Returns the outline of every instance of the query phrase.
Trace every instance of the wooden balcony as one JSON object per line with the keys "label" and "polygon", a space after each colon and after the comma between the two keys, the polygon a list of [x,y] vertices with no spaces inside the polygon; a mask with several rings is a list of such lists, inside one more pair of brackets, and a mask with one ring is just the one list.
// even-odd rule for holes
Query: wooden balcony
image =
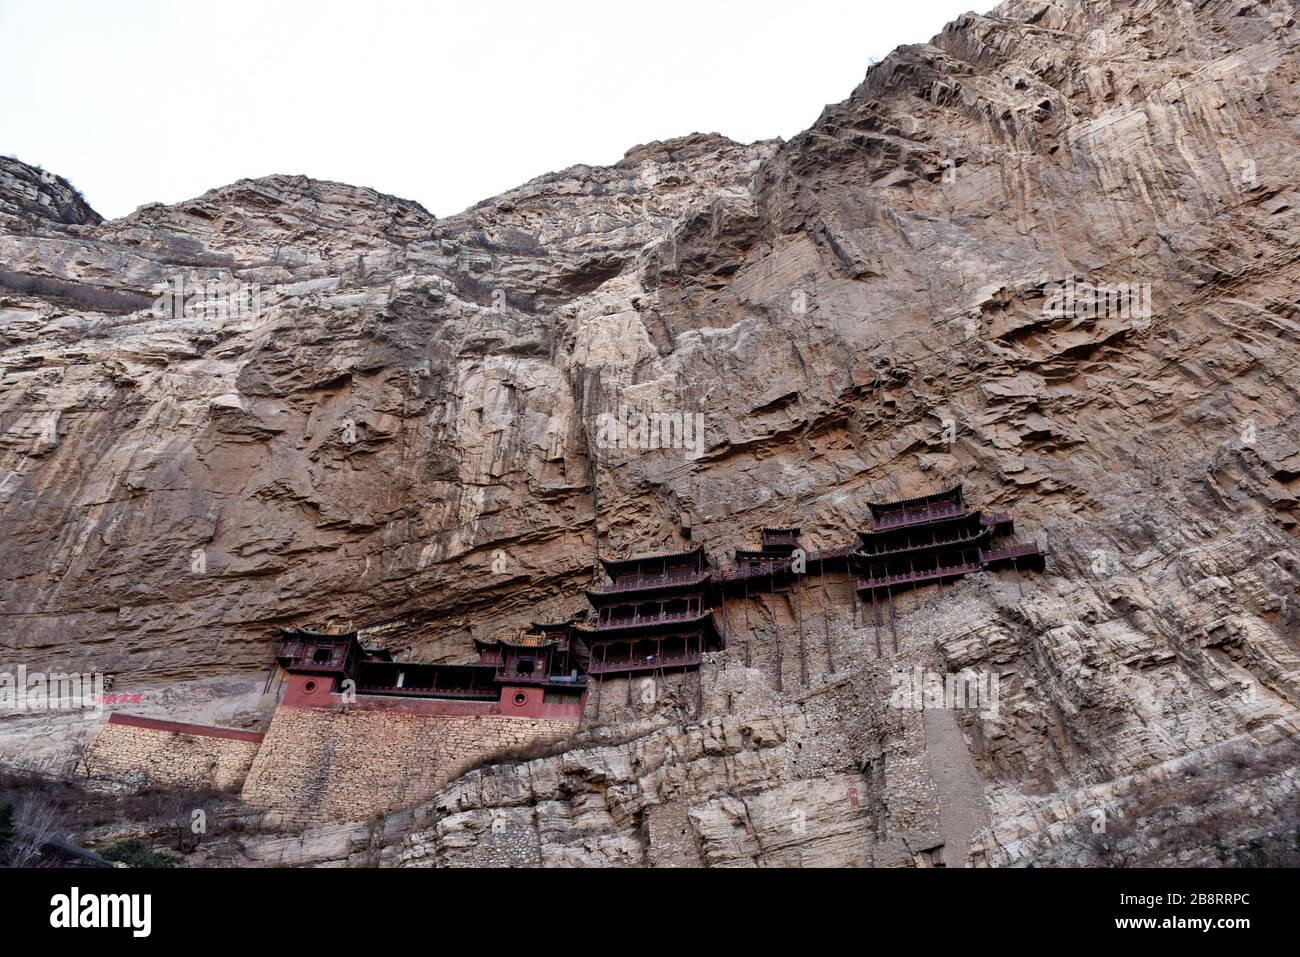
{"label": "wooden balcony", "polygon": [[1036,542],[1026,544],[1017,544],[980,552],[982,563],[986,565],[1022,559],[1041,559],[1043,554]]}
{"label": "wooden balcony", "polygon": [[495,687],[490,687],[467,689],[437,689],[398,687],[388,685],[382,686],[358,686],[357,693],[363,695],[375,695],[417,698],[496,701],[499,697],[499,690]]}
{"label": "wooden balcony", "polygon": [[565,675],[529,674],[510,672],[502,669],[497,672],[496,680],[501,683],[512,685],[530,685],[574,688],[578,689],[585,688],[588,680],[584,674],[576,677]]}
{"label": "wooden balcony", "polygon": [[597,621],[596,625],[597,631],[613,630],[671,623],[681,621],[693,621],[702,619],[707,612],[698,610],[684,612],[662,613],[655,615],[638,615],[621,618],[602,619]]}
{"label": "wooden balcony", "polygon": [[709,576],[709,572],[706,570],[668,575],[648,576],[630,576],[616,580],[610,585],[592,589],[591,594],[610,595],[626,592],[659,588],[702,584]]}
{"label": "wooden balcony", "polygon": [[913,585],[945,578],[962,576],[980,571],[984,566],[980,563],[969,563],[953,566],[945,566],[934,569],[924,570],[877,578],[859,579],[857,585],[859,591],[870,591],[880,589],[892,590],[899,586]]}
{"label": "wooden balcony", "polygon": [[943,518],[963,516],[969,512],[965,505],[949,504],[945,505],[903,509],[899,512],[880,517],[873,522],[872,529],[876,531],[923,523]]}
{"label": "wooden balcony", "polygon": [[622,673],[697,666],[703,662],[703,655],[698,652],[681,655],[663,656],[619,657],[604,661],[592,660],[589,669],[589,674],[601,674]]}
{"label": "wooden balcony", "polygon": [[983,531],[972,535],[966,535],[949,539],[929,542],[923,542],[906,547],[876,551],[867,550],[865,545],[857,554],[861,557],[867,559],[874,559],[911,553],[940,551],[951,548],[960,550],[984,539],[990,533]]}
{"label": "wooden balcony", "polygon": [[858,541],[850,544],[826,549],[812,550],[807,553],[807,558],[810,563],[845,558],[859,553],[861,545]]}
{"label": "wooden balcony", "polygon": [[[792,558],[783,558],[759,563],[748,563],[718,572],[712,579],[721,584],[743,581],[768,578],[792,573]],[[861,543],[855,542],[846,545],[823,549],[810,550],[805,553],[806,563],[810,570],[823,563],[843,560],[860,554]]]}
{"label": "wooden balcony", "polygon": [[789,573],[792,565],[792,559],[785,558],[775,561],[756,563],[748,563],[720,572],[716,579],[721,582],[732,581],[740,581],[748,579],[765,578],[775,575],[785,574]]}

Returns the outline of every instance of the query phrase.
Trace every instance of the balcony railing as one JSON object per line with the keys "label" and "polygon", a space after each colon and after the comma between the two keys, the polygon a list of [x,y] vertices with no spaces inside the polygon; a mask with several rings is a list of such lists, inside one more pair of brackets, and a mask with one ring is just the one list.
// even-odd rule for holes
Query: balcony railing
{"label": "balcony railing", "polygon": [[[745,563],[718,573],[714,576],[714,580],[721,583],[762,578],[789,573],[792,568],[793,558],[783,558],[777,560],[755,563]],[[860,554],[860,543],[851,544],[806,552],[806,563],[810,565],[841,559]]]}
{"label": "balcony railing", "polygon": [[968,509],[963,505],[945,505],[941,506],[929,506],[913,509],[905,509],[898,513],[888,515],[875,519],[873,526],[873,530],[881,530],[926,522],[942,518],[958,516],[968,513]]}
{"label": "balcony railing", "polygon": [[1036,557],[1042,554],[1039,546],[1035,543],[1028,543],[1009,546],[997,549],[981,552],[981,558],[984,563],[989,563],[997,561],[1002,561],[1025,557]]}
{"label": "balcony railing", "polygon": [[594,589],[597,593],[614,593],[658,587],[674,586],[684,584],[697,584],[703,582],[707,575],[706,571],[689,571],[691,572],[654,576],[640,576],[621,578],[615,581],[610,585]]}
{"label": "balcony railing", "polygon": [[497,680],[503,683],[514,684],[557,686],[580,688],[586,686],[587,682],[585,676],[530,674],[515,673],[499,670],[497,674]]}
{"label": "balcony railing", "polygon": [[590,674],[603,674],[642,670],[657,670],[661,668],[680,667],[698,665],[702,663],[703,657],[701,653],[696,652],[683,655],[669,656],[648,656],[612,659],[607,661],[592,660],[589,669]]}
{"label": "balcony railing", "polygon": [[746,563],[731,569],[721,572],[718,577],[718,581],[732,581],[766,577],[777,574],[783,574],[790,571],[792,564],[792,559],[782,559],[777,561],[754,563]]}
{"label": "balcony railing", "polygon": [[868,559],[928,550],[939,550],[949,548],[958,548],[978,541],[988,533],[982,532],[972,535],[967,535],[949,539],[930,542],[924,542],[900,548],[871,551],[864,546],[859,553],[860,556]]}
{"label": "balcony railing", "polygon": [[798,541],[798,537],[795,533],[780,532],[778,533],[764,533],[761,538],[763,546],[772,545],[795,545]]}
{"label": "balcony railing", "polygon": [[860,543],[855,542],[850,544],[826,549],[808,551],[808,561],[812,562],[844,558],[858,553],[860,549]]}
{"label": "balcony railing", "polygon": [[987,527],[993,527],[1011,522],[1011,515],[1007,512],[1002,512],[981,516],[981,524]]}
{"label": "balcony railing", "polygon": [[878,578],[858,579],[858,591],[890,587],[900,584],[916,583],[978,572],[983,568],[981,563],[969,563],[955,566],[946,566],[934,569],[912,572]]}
{"label": "balcony railing", "polygon": [[666,613],[655,615],[639,615],[622,618],[600,619],[597,623],[597,630],[615,629],[695,619],[701,617],[703,612],[698,610],[684,612]]}
{"label": "balcony railing", "polygon": [[500,691],[493,687],[468,689],[437,689],[398,687],[386,685],[384,686],[358,686],[358,694],[395,696],[419,698],[441,698],[475,700],[498,700]]}

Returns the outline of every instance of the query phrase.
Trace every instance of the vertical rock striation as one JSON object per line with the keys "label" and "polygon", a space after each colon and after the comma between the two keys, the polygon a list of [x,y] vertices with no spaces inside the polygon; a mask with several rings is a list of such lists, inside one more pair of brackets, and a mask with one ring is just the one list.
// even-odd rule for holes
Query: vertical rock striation
{"label": "vertical rock striation", "polygon": [[[729,609],[730,650],[707,662],[699,721],[687,687],[671,687],[642,715],[630,693],[558,755],[476,770],[382,829],[384,863],[584,865],[1239,863],[1294,854],[1299,458],[1295,372],[1300,314],[1300,85],[1296,4],[1285,0],[1012,0],[876,63],[858,89],[791,141],[741,145],[709,134],[635,147],[618,165],[553,173],[447,220],[369,190],[284,175],[237,183],[173,207],[150,206],[109,224],[19,163],[0,166],[0,553],[5,653],[29,663],[97,664],[141,683],[258,672],[269,664],[273,625],[355,621],[373,643],[426,660],[456,660],[473,636],[577,611],[597,554],[701,541],[717,561],[767,527],[800,524],[814,548],[846,543],[869,501],[911,496],[960,481],[981,508],[1014,511],[1019,533],[1048,547],[1045,576],[990,575],[900,601],[899,645],[881,652],[842,579],[748,598]],[[914,670],[996,674],[997,709],[935,712],[890,706],[896,675]],[[704,415],[701,455],[599,442],[599,418],[628,408]],[[152,316],[154,286],[177,277],[257,284],[261,307],[252,315]],[[836,669],[795,660],[800,625],[830,644]],[[247,849],[247,859],[286,861],[285,852]]]}

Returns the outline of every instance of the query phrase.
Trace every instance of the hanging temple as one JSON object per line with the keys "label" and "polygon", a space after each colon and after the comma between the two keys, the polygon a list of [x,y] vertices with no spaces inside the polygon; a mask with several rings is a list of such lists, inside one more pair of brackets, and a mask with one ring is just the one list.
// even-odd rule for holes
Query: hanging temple
{"label": "hanging temple", "polygon": [[[702,668],[708,654],[728,650],[733,607],[741,600],[740,655],[750,665],[749,595],[790,590],[796,597],[806,576],[820,578],[823,606],[828,600],[827,573],[848,576],[856,621],[868,620],[878,658],[886,640],[898,651],[896,596],[928,585],[940,586],[984,570],[1043,571],[1045,555],[1036,543],[1016,543],[1011,515],[972,509],[958,486],[943,492],[870,506],[870,520],[850,544],[824,549],[804,549],[798,528],[763,528],[759,548],[737,548],[731,566],[715,570],[702,547],[600,559],[606,581],[584,592],[591,608],[585,619],[537,623],[518,633],[473,641],[479,660],[473,664],[436,664],[394,661],[390,653],[364,647],[357,632],[282,628],[267,691],[278,681],[284,684],[265,735],[113,715],[95,743],[105,767],[165,779],[148,735],[168,735],[171,750],[186,736],[209,759],[216,752],[231,784],[242,784],[246,801],[296,813],[295,821],[343,820],[391,809],[427,796],[468,766],[498,750],[565,737],[587,717],[601,718],[606,682],[623,678],[631,704],[631,680],[681,675],[682,688],[694,672],[694,712],[702,713]],[[426,777],[390,786],[379,763],[396,727],[409,734],[396,774],[409,767],[410,749],[428,748]],[[796,606],[800,682],[808,681],[808,641]],[[354,782],[331,737],[362,753]],[[783,690],[783,653],[779,634],[773,648],[776,689]],[[835,672],[829,624],[824,633],[826,671]],[[321,777],[320,762],[339,764],[332,776]],[[410,732],[403,722],[426,721],[423,731]]]}
{"label": "hanging temple", "polygon": [[968,506],[959,487],[914,499],[870,505],[871,522],[849,546],[803,551],[798,528],[764,528],[759,549],[736,549],[733,567],[715,572],[702,547],[601,560],[607,582],[584,592],[593,609],[587,620],[533,624],[528,631],[508,637],[473,641],[480,658],[477,665],[397,664],[385,654],[362,649],[356,634],[328,635],[298,630],[283,630],[276,661],[287,675],[301,678],[300,686],[329,696],[347,687],[357,694],[488,702],[519,707],[525,715],[542,715],[544,704],[577,709],[592,683],[606,676],[649,675],[700,668],[706,654],[727,648],[727,599],[759,590],[774,591],[804,576],[833,570],[852,572],[859,601],[870,605],[878,639],[887,611],[896,643],[893,597],[896,593],[956,579],[987,569],[1043,570],[1044,555],[1036,543],[1015,544],[1013,520],[1008,513],[985,514]]}

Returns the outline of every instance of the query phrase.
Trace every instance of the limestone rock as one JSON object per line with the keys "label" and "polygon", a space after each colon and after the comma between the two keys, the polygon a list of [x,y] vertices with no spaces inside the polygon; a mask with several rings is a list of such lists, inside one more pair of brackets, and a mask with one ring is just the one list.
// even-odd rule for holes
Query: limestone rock
{"label": "limestone rock", "polygon": [[[1142,4],[1120,0],[1011,0],[873,65],[861,86],[791,141],[742,145],[708,134],[634,147],[619,164],[552,173],[446,220],[375,191],[284,175],[243,182],[104,224],[60,182],[9,160],[0,165],[0,619],[6,658],[58,668],[88,659],[138,685],[264,675],[274,625],[355,622],[370,642],[419,660],[466,660],[470,638],[581,610],[597,554],[700,541],[718,561],[771,525],[800,524],[813,548],[846,543],[874,500],[912,496],[958,481],[983,509],[1014,512],[1018,535],[1048,548],[1045,575],[992,574],[900,601],[897,648],[853,603],[847,581],[751,598],[729,611],[730,648],[644,713],[618,699],[560,755],[476,770],[375,831],[311,831],[259,848],[251,837],[238,859],[416,865],[770,865],[1240,862],[1243,848],[1273,859],[1295,823],[1299,441],[1296,418],[1300,29],[1289,1]],[[937,714],[890,706],[894,677],[916,669],[997,674],[998,708]],[[699,453],[602,446],[596,423],[629,407],[704,416]],[[157,315],[156,301],[175,279],[256,287],[258,308]],[[1105,288],[1100,308],[1057,310],[1063,289]]]}

